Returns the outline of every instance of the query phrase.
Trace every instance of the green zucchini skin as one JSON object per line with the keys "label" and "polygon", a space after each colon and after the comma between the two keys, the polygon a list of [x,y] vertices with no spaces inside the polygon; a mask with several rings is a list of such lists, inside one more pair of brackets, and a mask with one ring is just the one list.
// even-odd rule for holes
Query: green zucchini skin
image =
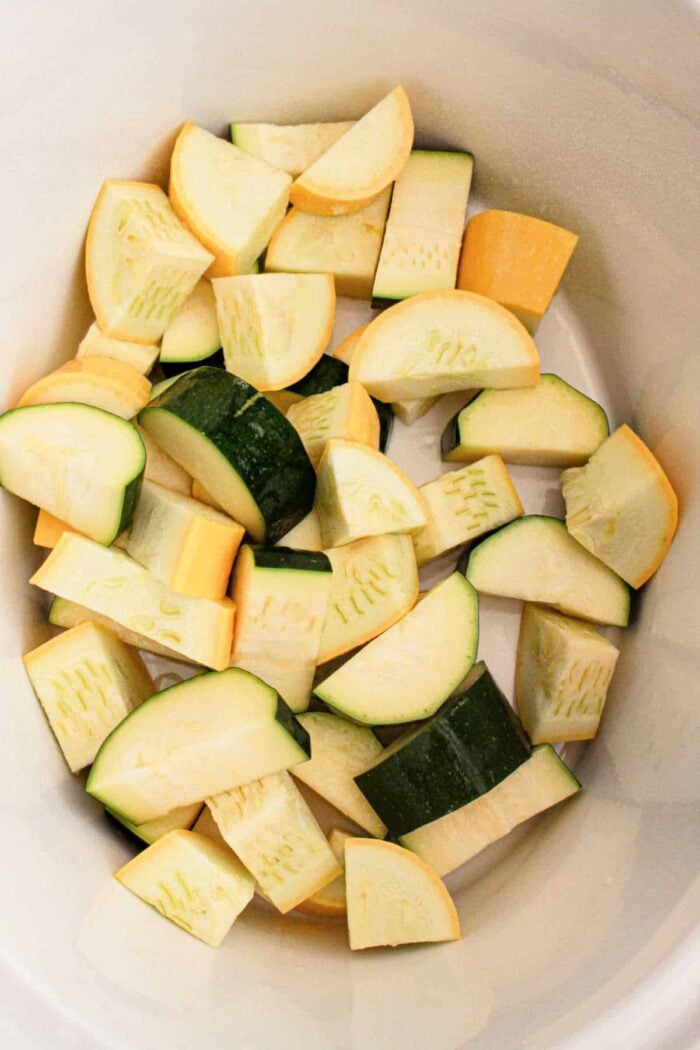
{"label": "green zucchini skin", "polygon": [[343,362],[324,353],[321,358],[308,374],[287,389],[304,397],[326,392],[334,387],[348,382],[348,366]]}
{"label": "green zucchini skin", "polygon": [[282,413],[251,385],[229,372],[208,366],[191,370],[176,380],[147,406],[142,415],[153,409],[166,409],[204,435],[228,461],[250,491],[266,524],[266,542],[272,544],[282,537],[312,510],[315,495],[316,475],[299,435]]}
{"label": "green zucchini skin", "polygon": [[191,360],[187,361],[183,360],[170,362],[161,360],[159,362],[162,372],[166,378],[177,376],[196,367],[213,367],[224,369],[225,365],[223,351],[220,347],[214,353],[196,361]]}
{"label": "green zucchini skin", "polygon": [[278,699],[275,719],[294,740],[310,759],[311,756],[311,748],[310,735],[298,720],[283,698],[278,693]]}
{"label": "green zucchini skin", "polygon": [[332,566],[328,557],[322,552],[307,552],[284,547],[253,547],[252,550],[255,566],[259,568],[278,570],[294,570],[308,572],[332,572]]}
{"label": "green zucchini skin", "polygon": [[467,689],[447,700],[441,709],[424,725],[404,735],[405,744],[396,746],[384,760],[354,779],[359,788],[395,837],[405,834],[450,813],[491,790],[530,756],[530,743],[517,717],[483,663],[475,665]]}
{"label": "green zucchini skin", "polygon": [[[124,491],[124,496],[119,526],[116,535],[120,535],[131,523],[139,498],[143,481],[145,465],[141,473],[129,482]],[[144,450],[144,465],[145,463],[145,448]]]}

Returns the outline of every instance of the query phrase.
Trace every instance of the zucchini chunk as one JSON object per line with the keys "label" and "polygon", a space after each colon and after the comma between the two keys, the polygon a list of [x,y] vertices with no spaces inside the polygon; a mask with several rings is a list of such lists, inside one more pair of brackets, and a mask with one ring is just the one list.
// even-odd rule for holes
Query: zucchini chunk
{"label": "zucchini chunk", "polygon": [[213,253],[214,259],[207,272],[209,278],[249,273],[285,213],[289,199],[290,177],[192,123],[186,123],[177,137],[171,159],[169,190],[170,200],[175,211],[201,242]]}
{"label": "zucchini chunk", "polygon": [[78,347],[75,359],[80,360],[91,357],[104,357],[124,362],[134,368],[142,375],[147,375],[153,367],[159,355],[159,347],[157,343],[142,344],[111,338],[105,335],[95,320],[90,326]]}
{"label": "zucchini chunk", "polygon": [[301,398],[323,393],[348,382],[348,367],[334,357],[324,353],[314,367],[301,379],[292,385],[287,392],[297,395]]}
{"label": "zucchini chunk", "polygon": [[446,473],[419,489],[427,505],[429,513],[429,523],[413,537],[416,559],[419,566],[448,551],[497,528],[522,515],[524,510],[504,463],[498,455],[490,455],[463,469]]}
{"label": "zucchini chunk", "polygon": [[327,610],[317,660],[317,664],[323,664],[366,643],[389,628],[413,608],[418,598],[419,586],[417,567],[411,537],[399,535],[383,535],[359,540],[342,547],[328,549],[326,553],[332,566],[333,574]]}
{"label": "zucchini chunk", "polygon": [[149,482],[144,482],[125,546],[127,553],[147,569],[156,578],[178,593],[215,600],[225,598],[234,561],[245,532],[242,526],[208,506]]}
{"label": "zucchini chunk", "polygon": [[347,383],[319,394],[313,395],[289,407],[287,417],[297,431],[313,465],[317,468],[329,439],[339,439],[357,443],[378,450],[380,433],[379,419],[372,400],[359,383]]}
{"label": "zucchini chunk", "polygon": [[550,743],[591,739],[596,735],[610,683],[619,653],[616,647],[589,625],[537,605],[525,604],[522,613],[516,663],[515,693],[521,720],[533,744]]}
{"label": "zucchini chunk", "polygon": [[153,346],[158,341],[179,308],[214,258],[192,235],[175,213],[166,195],[159,186],[133,181],[109,180],[102,185],[89,221],[86,248],[86,273],[89,297],[101,331],[110,338]]}
{"label": "zucchini chunk", "polygon": [[297,550],[318,552],[323,550],[319,520],[316,511],[312,509],[308,515],[304,518],[278,541],[276,546]]}
{"label": "zucchini chunk", "polygon": [[288,773],[279,772],[207,798],[207,803],[224,839],[254,877],[262,891],[280,912],[286,913],[341,875],[342,870],[312,813]]}
{"label": "zucchini chunk", "polygon": [[389,216],[372,292],[374,302],[398,301],[419,293],[450,289],[455,287],[474,163],[473,155],[464,152],[412,150],[406,165],[395,183]]}
{"label": "zucchini chunk", "polygon": [[194,830],[193,826],[205,808],[201,802],[180,807],[161,817],[139,824],[134,824],[116,814],[106,810],[107,816],[122,826],[134,837],[150,846],[170,832],[177,830]]}
{"label": "zucchini chunk", "polygon": [[70,403],[35,405],[9,411],[0,416],[0,485],[29,502],[46,510],[78,531],[107,546],[129,525],[137,500],[146,460],[144,445],[134,427],[116,416],[90,406]]}
{"label": "zucchini chunk", "polygon": [[470,553],[466,575],[478,592],[550,605],[566,614],[599,623],[624,627],[628,625],[630,602],[629,589],[623,580],[574,540],[567,531],[564,522],[552,517],[529,515],[514,521],[480,543]]}
{"label": "zucchini chunk", "polygon": [[280,412],[244,380],[218,369],[204,366],[180,376],[145,408],[139,417],[140,423],[161,448],[211,492],[224,512],[244,526],[255,540],[273,543],[302,519],[314,505],[315,473],[297,433]]}
{"label": "zucchini chunk", "polygon": [[566,504],[566,524],[571,536],[634,588],[640,588],[656,572],[668,552],[678,525],[678,504],[676,495],[660,464],[646,445],[628,426],[622,425],[601,445],[584,467],[567,470],[562,475],[563,494]]}
{"label": "zucchini chunk", "polygon": [[331,563],[325,554],[280,548],[255,548],[247,545],[241,548],[230,589],[236,608],[236,615],[231,664],[248,670],[275,688],[295,712],[308,708],[322,630],[325,619],[332,575]]}
{"label": "zucchini chunk", "polygon": [[214,292],[210,281],[201,279],[177,312],[163,334],[159,359],[161,365],[192,366],[199,363],[211,363],[210,359],[220,350],[221,345]]}
{"label": "zucchini chunk", "polygon": [[349,380],[361,382],[371,395],[383,401],[424,398],[467,389],[487,387],[500,388],[533,386],[539,380],[539,357],[531,336],[514,316],[496,303],[483,297],[462,291],[449,290],[418,295],[396,304],[372,321],[361,337],[350,366]]}
{"label": "zucchini chunk", "polygon": [[211,493],[196,479],[192,479],[192,487],[191,495],[193,499],[223,513],[222,509]]}
{"label": "zucchini chunk", "polygon": [[34,585],[84,606],[164,645],[186,659],[221,670],[229,665],[234,613],[234,606],[229,600],[215,601],[178,594],[156,579],[144,568],[120,550],[105,548],[78,534],[64,534],[30,581]]}
{"label": "zucchini chunk", "polygon": [[117,872],[114,877],[135,895],[155,909],[164,917],[210,946],[217,947],[223,940],[238,916],[254,897],[254,879],[230,853],[203,836],[187,830],[174,830],[150,846]]}
{"label": "zucchini chunk", "polygon": [[275,690],[244,670],[232,669],[201,674],[155,694],[120,724],[101,746],[89,775],[86,790],[107,807],[136,825],[216,794],[305,761],[309,754],[308,736]]}
{"label": "zucchini chunk", "polygon": [[357,725],[331,713],[315,711],[298,715],[298,721],[309,734],[312,758],[291,769],[291,773],[351,820],[375,837],[383,838],[387,829],[357,786],[353,778],[373,764],[383,749],[378,739],[368,727]]}
{"label": "zucchini chunk", "polygon": [[493,299],[512,312],[533,334],[549,305],[578,240],[576,235],[558,226],[534,217],[509,211],[489,210],[472,217],[467,225],[459,267],[458,287]]}
{"label": "zucchini chunk", "polygon": [[127,420],[135,416],[148,403],[152,385],[139,371],[129,365],[111,358],[94,356],[78,360],[69,361],[33,384],[25,391],[15,407],[19,408],[39,404],[80,403],[104,410]]}
{"label": "zucchini chunk", "polygon": [[308,168],[340,138],[352,128],[354,122],[327,122],[314,124],[282,125],[259,123],[230,123],[230,136],[233,144],[272,167],[293,177],[298,176]]}
{"label": "zucchini chunk", "polygon": [[298,905],[298,910],[306,914],[329,918],[344,918],[347,912],[346,903],[346,889],[344,871],[345,861],[344,857],[345,843],[349,838],[354,837],[350,833],[338,828],[332,828],[328,836],[329,845],[337,861],[343,870],[343,873],[316,893]]}
{"label": "zucchini chunk", "polygon": [[48,620],[52,625],[63,628],[70,628],[86,621],[90,621],[105,627],[118,637],[121,641],[130,646],[178,661],[186,661],[185,657],[171,649],[159,643],[125,627],[108,617],[95,612],[75,602],[56,596],[53,600],[49,609]]}
{"label": "zucchini chunk", "polygon": [[391,190],[389,186],[370,204],[353,214],[336,216],[313,215],[293,207],[273,235],[267,250],[265,260],[265,272],[310,273],[329,273],[333,275],[337,295],[367,300],[371,299],[373,282],[382,243]]}
{"label": "zucchini chunk", "polygon": [[[489,673],[484,663],[479,662],[460,688],[428,722],[399,736],[379,757],[375,765],[355,778],[360,789],[394,836],[400,836],[449,813],[491,790],[530,756],[529,742],[515,714]],[[425,663],[426,652],[436,653],[436,649],[425,649],[420,654]]]}
{"label": "zucchini chunk", "polygon": [[146,464],[144,472],[144,480],[150,481],[170,490],[190,497],[193,483],[191,478],[186,471],[160,448],[143,427],[134,424],[143,442],[146,452]]}
{"label": "zucchini chunk", "polygon": [[104,740],[127,715],[154,692],[154,685],[140,657],[104,627],[94,623],[84,622],[34,649],[23,657],[25,669],[71,772],[76,772],[91,764]]}
{"label": "zucchini chunk", "polygon": [[598,404],[554,374],[542,374],[538,386],[508,390],[485,390],[479,393],[446,426],[442,439],[443,459],[452,462],[470,462],[490,454],[499,454],[507,463],[553,466],[570,466],[584,463],[610,434],[606,413]]}
{"label": "zucchini chunk", "polygon": [[478,639],[478,605],[476,593],[461,574],[455,573],[431,590],[412,610],[380,636],[367,645],[315,688],[314,693],[335,710],[358,722],[369,724],[397,724],[430,717],[465,677],[474,663]]}
{"label": "zucchini chunk", "polygon": [[460,922],[454,903],[439,876],[416,855],[394,844],[370,839],[352,838],[345,843],[345,870],[349,943],[352,950],[412,943],[452,941],[460,938]]}
{"label": "zucchini chunk", "polygon": [[445,876],[469,860],[491,844],[506,835],[519,824],[563,801],[580,791],[580,784],[549,745],[534,747],[530,756],[509,775],[484,795],[400,837],[401,844],[416,853],[440,875]]}
{"label": "zucchini chunk", "polygon": [[399,85],[371,109],[291,184],[290,202],[303,211],[325,216],[344,215],[358,211],[370,204],[399,174],[408,160],[413,141],[414,127],[409,100],[403,88]]}
{"label": "zucchini chunk", "polygon": [[332,277],[328,274],[268,274],[217,279],[213,282],[216,299],[219,327],[227,370],[249,382],[261,391],[281,390],[300,380],[318,363],[332,336],[335,312],[335,291]]}
{"label": "zucchini chunk", "polygon": [[316,509],[319,516],[322,538],[326,547],[340,546],[364,537],[392,533],[400,534],[416,532],[427,523],[426,507],[418,490],[402,470],[384,455],[363,445],[332,438],[327,444],[319,465],[316,498]]}

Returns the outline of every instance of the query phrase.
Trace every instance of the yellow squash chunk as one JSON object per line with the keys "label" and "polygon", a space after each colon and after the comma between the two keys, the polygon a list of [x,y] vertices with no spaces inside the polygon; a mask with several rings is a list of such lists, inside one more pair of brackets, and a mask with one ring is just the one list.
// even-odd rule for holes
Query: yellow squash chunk
{"label": "yellow squash chunk", "polygon": [[343,215],[357,211],[368,205],[399,175],[409,156],[413,141],[414,126],[409,101],[403,88],[399,86],[387,95],[376,105],[293,183],[290,196],[292,204],[305,211],[320,215]]}
{"label": "yellow squash chunk", "polygon": [[515,693],[522,723],[533,744],[550,743],[590,739],[596,735],[611,680],[619,654],[617,649],[590,625],[537,605],[525,604],[523,608],[517,654]]}
{"label": "yellow squash chunk", "polygon": [[363,645],[389,628],[413,608],[418,598],[419,584],[412,537],[403,535],[385,535],[364,538],[340,547],[328,549],[326,553],[332,565],[333,573],[327,611],[317,661],[320,665]]}
{"label": "yellow squash chunk", "polygon": [[40,508],[36,521],[33,539],[33,543],[40,547],[53,549],[65,532],[72,533],[78,532],[65,522],[44,510]]}
{"label": "yellow squash chunk", "polygon": [[[393,403],[391,407],[394,413],[404,425],[409,426],[423,416],[434,406],[438,399],[437,397],[407,399]],[[363,325],[352,332],[343,340],[333,352],[333,356],[350,366],[354,352],[359,343],[361,337],[369,325]]]}
{"label": "yellow squash chunk", "polygon": [[114,877],[134,894],[155,909],[164,917],[212,947],[218,947],[239,915],[253,898],[255,881],[231,853],[202,835],[186,830],[175,830],[158,840],[117,872]]}
{"label": "yellow squash chunk", "polygon": [[298,176],[309,167],[341,137],[352,128],[354,122],[327,122],[314,124],[280,125],[261,123],[231,123],[231,140],[239,148],[265,162],[272,167],[293,177]]}
{"label": "yellow squash chunk", "polygon": [[85,621],[25,654],[23,660],[32,685],[71,771],[76,772],[91,764],[102,743],[114,728],[138,705],[155,692],[155,687],[140,657],[103,626]]}
{"label": "yellow squash chunk", "polygon": [[350,366],[349,379],[362,383],[371,395],[383,401],[394,401],[485,387],[502,388],[535,385],[539,379],[539,357],[533,339],[513,314],[489,299],[465,291],[448,290],[417,295],[394,305],[370,323],[362,336]]}
{"label": "yellow squash chunk", "polygon": [[322,630],[326,615],[332,575],[330,563],[323,554],[299,553],[292,559],[281,549],[273,548],[259,553],[246,544],[241,550],[235,566],[230,592],[236,606],[236,620],[230,664],[251,672],[276,689],[294,712],[303,711],[308,707]]}
{"label": "yellow squash chunk", "polygon": [[151,384],[139,371],[122,361],[107,357],[92,356],[77,360],[69,361],[28,388],[17,403],[16,407],[50,403],[76,402],[99,408],[126,419],[131,419],[147,404],[150,397]]}
{"label": "yellow squash chunk", "polygon": [[531,216],[502,210],[489,210],[472,217],[467,226],[460,261],[457,287],[491,298],[514,313],[533,334],[550,303],[579,238],[564,228]]}
{"label": "yellow squash chunk", "polygon": [[584,467],[569,469],[562,474],[562,485],[566,506],[566,522],[568,531],[578,542],[632,586],[639,589],[656,572],[668,552],[678,524],[678,508],[677,497],[664,471],[648,447],[628,426],[623,425],[603,442]]}
{"label": "yellow squash chunk", "polygon": [[290,407],[303,399],[303,395],[290,390],[277,390],[273,391],[267,391],[265,394],[266,398],[281,412],[286,415]]}
{"label": "yellow squash chunk", "polygon": [[215,509],[223,512],[222,508],[211,493],[206,489],[204,485],[195,478],[192,481],[191,492],[192,498]]}
{"label": "yellow squash chunk", "polygon": [[229,666],[235,608],[229,600],[214,601],[178,594],[153,577],[141,566],[121,551],[104,547],[77,534],[64,534],[54,549],[31,579],[31,583],[116,621],[129,630],[142,634],[178,653],[183,657],[217,670],[223,670]]}
{"label": "yellow squash chunk", "polygon": [[293,384],[306,375],[320,359],[331,338],[335,312],[335,290],[332,276],[327,274],[264,274],[223,278],[214,281],[220,332],[227,370],[245,380],[261,391],[280,390]]}
{"label": "yellow squash chunk", "polygon": [[173,459],[159,447],[147,431],[140,426],[134,423],[146,449],[146,464],[143,478],[188,497],[195,483],[188,473]]}
{"label": "yellow squash chunk", "polygon": [[108,810],[113,819],[119,822],[133,835],[140,839],[149,846],[172,831],[193,829],[193,824],[205,808],[201,802],[179,807],[162,816],[136,825],[123,817]]}
{"label": "yellow squash chunk", "polygon": [[328,273],[333,274],[337,295],[370,300],[375,272],[382,242],[391,191],[388,186],[371,204],[354,214],[332,217],[313,215],[293,207],[273,235],[267,250],[265,261],[265,272]]}
{"label": "yellow squash chunk", "polygon": [[317,468],[328,441],[332,439],[342,439],[364,445],[376,450],[379,446],[380,426],[376,409],[370,397],[359,383],[346,383],[319,394],[310,396],[288,408],[287,417],[299,434],[312,464]]}
{"label": "yellow squash chunk", "polygon": [[381,453],[353,442],[334,439],[328,442],[319,466],[316,497],[316,509],[319,516],[324,547],[341,546],[366,536],[412,533],[417,531],[427,523],[427,510],[419,491],[399,467]]}
{"label": "yellow squash chunk", "polygon": [[290,177],[194,124],[185,123],[177,138],[171,160],[169,192],[172,206],[183,221],[215,257],[208,271],[209,278],[249,273],[285,213],[289,198]]}
{"label": "yellow squash chunk", "polygon": [[416,855],[394,844],[369,839],[351,838],[345,844],[347,906],[349,941],[352,950],[424,942],[456,941],[460,936],[460,923],[453,901],[439,876]]}
{"label": "yellow squash chunk", "polygon": [[89,222],[86,250],[86,272],[89,296],[100,330],[110,338],[151,345],[158,341],[175,314],[213,258],[181,223],[161,187],[147,183],[109,180],[102,185]]}
{"label": "yellow squash chunk", "polygon": [[[300,904],[297,910],[303,913],[326,918],[343,918],[346,914],[346,896],[345,877],[343,873],[315,894]],[[332,828],[328,836],[329,844],[340,866],[344,869],[345,860],[344,855],[345,841],[353,836],[348,832],[338,828]]]}
{"label": "yellow squash chunk", "polygon": [[149,482],[144,482],[125,546],[127,553],[148,569],[151,574],[178,593],[216,600],[225,597],[234,560],[245,532],[244,527],[209,506]]}
{"label": "yellow squash chunk", "polygon": [[179,661],[187,660],[182,655],[163,645],[125,627],[108,617],[95,612],[79,604],[60,597],[54,597],[49,612],[49,622],[55,626],[66,628],[70,628],[86,621],[91,621],[107,628],[123,642],[129,646]]}
{"label": "yellow squash chunk", "polygon": [[323,549],[318,516],[314,509],[275,544],[276,546],[285,547],[293,549],[318,552]]}
{"label": "yellow squash chunk", "polygon": [[425,528],[413,536],[417,565],[422,565],[448,551],[513,520],[525,512],[501,456],[490,455],[463,469],[447,473],[418,489],[428,506],[429,520]]}
{"label": "yellow squash chunk", "polygon": [[346,719],[328,712],[314,711],[301,714],[297,718],[309,735],[311,746],[311,758],[290,769],[291,773],[347,817],[375,837],[383,838],[388,830],[355,783],[354,778],[374,765],[383,749],[382,745],[369,727],[354,724]]}
{"label": "yellow squash chunk", "polygon": [[157,344],[142,344],[111,338],[107,336],[101,331],[97,322],[93,322],[79,345],[76,356],[78,360],[93,356],[110,358],[121,361],[131,366],[144,375],[148,374],[153,367],[159,355],[159,348]]}
{"label": "yellow squash chunk", "polygon": [[221,343],[219,333],[215,299],[211,282],[203,278],[197,284],[177,313],[164,333],[161,344],[159,357],[161,362],[170,363],[187,363],[191,368],[204,361],[219,350]]}
{"label": "yellow squash chunk", "polygon": [[207,803],[225,841],[248,869],[263,892],[280,912],[286,913],[341,875],[342,870],[317,822],[288,772],[279,772],[234,789],[220,793],[207,799]]}

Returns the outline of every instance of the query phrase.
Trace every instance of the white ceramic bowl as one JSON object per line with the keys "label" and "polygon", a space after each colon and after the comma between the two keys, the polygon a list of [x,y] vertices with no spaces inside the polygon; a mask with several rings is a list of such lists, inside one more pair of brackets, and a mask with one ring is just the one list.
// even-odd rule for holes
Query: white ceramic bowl
{"label": "white ceramic bowl", "polygon": [[[675,546],[645,595],[624,645],[602,732],[576,766],[587,789],[580,799],[535,823],[455,882],[465,937],[458,945],[350,955],[341,929],[248,911],[218,953],[186,937],[128,895],[110,877],[127,852],[67,773],[23,674],[19,655],[46,636],[42,598],[25,583],[38,558],[30,543],[31,509],[8,496],[1,499],[0,647],[1,719],[0,1039],[13,1048],[220,1048],[330,1050],[505,1048],[687,1048],[700,1030],[693,997],[700,947],[690,931],[698,912],[698,595],[700,360],[697,337],[697,161],[698,23],[691,7],[668,0],[590,0],[583,6],[560,0],[437,0],[275,3],[72,0],[70,4],[37,0],[7,8],[3,18],[0,194],[4,216],[0,290],[0,404],[8,404],[30,381],[72,354],[90,318],[82,271],[82,235],[95,193],[105,176],[165,179],[174,130],[186,118],[222,132],[228,119],[305,120],[355,116],[399,80],[409,89],[421,141],[473,149],[477,159],[476,199],[550,218],[581,233],[581,243],[539,340],[544,360],[603,399],[615,423],[625,419],[640,431],[664,463],[681,498],[682,522]],[[498,660],[517,613],[505,604],[493,616],[493,657]]]}

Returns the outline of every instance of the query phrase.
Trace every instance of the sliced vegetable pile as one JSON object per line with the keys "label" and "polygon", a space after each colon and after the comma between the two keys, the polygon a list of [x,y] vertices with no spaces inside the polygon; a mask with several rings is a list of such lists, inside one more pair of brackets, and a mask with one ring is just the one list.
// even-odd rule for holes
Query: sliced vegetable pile
{"label": "sliced vegetable pile", "polygon": [[[576,235],[540,219],[505,211],[482,211],[465,224],[474,159],[466,152],[414,150],[410,102],[399,86],[357,122],[311,125],[231,124],[231,144],[190,123],[181,128],[172,155],[169,195],[156,185],[110,179],[98,194],[87,231],[87,283],[95,318],[72,360],[32,384],[0,419],[0,483],[39,509],[33,541],[50,552],[30,582],[53,595],[48,621],[62,631],[23,657],[28,675],[71,772],[88,770],[86,791],[146,847],[115,877],[168,919],[210,945],[218,945],[256,892],[280,911],[347,919],[351,949],[459,938],[459,917],[442,878],[524,821],[577,793],[581,787],[551,745],[595,737],[619,651],[592,624],[627,626],[631,592],[652,577],[669,549],[677,524],[676,494],[651,451],[625,424],[611,435],[604,410],[558,375],[542,374],[534,335],[576,245]],[[420,487],[387,455],[394,414],[408,426],[453,392],[464,392],[464,405],[442,434],[443,459],[456,467]],[[523,600],[515,684],[517,715],[478,655],[481,594]],[[525,513],[506,463],[562,467],[566,520]],[[330,357],[337,293],[387,308],[340,343]],[[466,572],[453,571],[421,595],[418,568],[469,546]],[[158,692],[139,650],[177,661],[178,684]],[[324,833],[313,810],[320,796],[346,825]]]}

